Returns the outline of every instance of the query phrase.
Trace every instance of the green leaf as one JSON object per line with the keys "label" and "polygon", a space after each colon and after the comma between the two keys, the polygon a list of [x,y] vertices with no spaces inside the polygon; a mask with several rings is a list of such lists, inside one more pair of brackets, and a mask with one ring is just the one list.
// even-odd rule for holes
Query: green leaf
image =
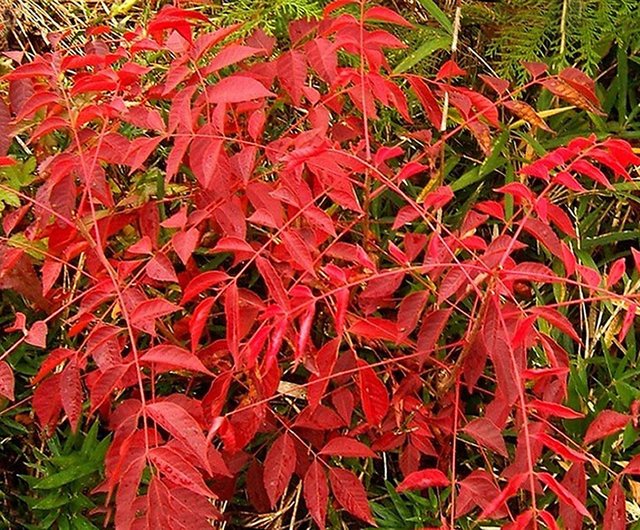
{"label": "green leaf", "polygon": [[98,527],[93,524],[85,517],[81,515],[75,515],[72,521],[73,527],[77,530],[98,530]]}
{"label": "green leaf", "polygon": [[78,479],[93,473],[97,470],[95,463],[87,463],[74,466],[52,475],[46,477],[40,480],[34,487],[36,489],[53,489],[72,482]]}
{"label": "green leaf", "polygon": [[443,29],[452,34],[453,34],[453,25],[451,21],[447,16],[438,6],[433,0],[419,0],[420,3],[431,16],[439,22]]}
{"label": "green leaf", "polygon": [[394,73],[403,73],[410,69],[422,60],[437,50],[445,49],[449,49],[451,45],[451,36],[442,36],[429,39],[416,49],[407,55],[394,69]]}
{"label": "green leaf", "polygon": [[57,508],[65,505],[69,503],[70,499],[69,497],[56,494],[57,493],[52,493],[40,499],[30,507],[35,510],[49,510]]}

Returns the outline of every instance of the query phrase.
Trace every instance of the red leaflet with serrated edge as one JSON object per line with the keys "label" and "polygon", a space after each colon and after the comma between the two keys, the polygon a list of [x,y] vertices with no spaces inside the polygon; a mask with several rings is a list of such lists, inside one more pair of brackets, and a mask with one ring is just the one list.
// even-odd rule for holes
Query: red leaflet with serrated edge
{"label": "red leaflet with serrated edge", "polygon": [[320,529],[324,530],[327,511],[328,497],[328,487],[326,475],[322,464],[317,460],[315,460],[309,467],[305,475],[303,483],[303,494],[308,511]]}
{"label": "red leaflet with serrated edge", "polygon": [[293,440],[288,433],[283,433],[271,446],[265,459],[264,474],[264,485],[270,501],[272,509],[284,493],[291,479],[295,466],[295,449]]}
{"label": "red leaflet with serrated edge", "polygon": [[191,450],[198,459],[204,469],[210,473],[212,472],[207,455],[207,443],[201,428],[193,417],[182,407],[174,403],[165,401],[147,404],[146,408],[146,413],[165,430]]}
{"label": "red leaflet with serrated edge", "polygon": [[336,500],[345,510],[354,516],[370,524],[375,524],[367,499],[366,493],[361,482],[354,473],[346,469],[334,468],[330,468],[329,475],[331,487]]}

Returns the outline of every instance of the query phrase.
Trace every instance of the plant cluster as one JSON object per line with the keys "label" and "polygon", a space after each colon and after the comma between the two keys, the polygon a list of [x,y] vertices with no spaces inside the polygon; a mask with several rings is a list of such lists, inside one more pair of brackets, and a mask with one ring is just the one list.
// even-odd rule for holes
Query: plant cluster
{"label": "plant cluster", "polygon": [[[269,520],[336,528],[343,524],[468,529],[481,520],[512,529],[538,528],[577,530],[590,520],[612,530],[627,528],[625,500],[640,469],[636,435],[640,406],[633,393],[622,403],[595,402],[580,360],[593,353],[592,326],[581,317],[594,311],[611,322],[603,342],[631,368],[640,273],[640,253],[626,247],[601,267],[578,245],[580,224],[567,213],[579,198],[634,184],[629,172],[640,160],[627,142],[613,137],[581,136],[546,150],[541,142],[554,138],[551,126],[519,95],[540,88],[591,115],[602,113],[592,80],[573,67],[551,75],[543,64],[528,63],[529,81],[516,89],[503,79],[482,75],[483,89],[465,85],[465,71],[451,58],[432,77],[393,72],[384,53],[405,45],[385,28],[411,24],[392,9],[355,0],[336,0],[325,9],[322,19],[291,22],[287,50],[259,29],[240,40],[236,25],[214,29],[202,13],[167,5],[144,27],[116,38],[105,25],[91,29],[82,55],[58,49],[16,67],[6,77],[9,100],[0,102],[2,235],[0,242],[0,290],[12,293],[5,351],[0,354],[0,396],[30,400],[42,436],[53,436],[52,459],[26,480],[34,490],[62,489],[26,501],[32,511],[48,510],[47,527],[84,528],[103,523],[119,529],[210,528],[215,520],[246,521],[247,513],[270,514]],[[42,353],[26,388],[16,387],[16,367]],[[94,474],[104,453],[103,481],[90,487],[96,506],[76,480]],[[607,355],[608,368],[622,365]],[[415,499],[415,511],[402,498]]]}

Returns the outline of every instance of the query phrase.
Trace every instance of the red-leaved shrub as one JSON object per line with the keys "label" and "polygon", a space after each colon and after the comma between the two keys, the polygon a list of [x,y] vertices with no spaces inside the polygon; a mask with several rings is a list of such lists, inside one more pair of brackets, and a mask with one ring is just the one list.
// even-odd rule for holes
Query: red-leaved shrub
{"label": "red-leaved shrub", "polygon": [[[118,529],[205,528],[247,501],[259,512],[274,510],[297,484],[314,524],[325,529],[328,510],[374,525],[366,491],[381,487],[383,471],[402,491],[437,488],[441,528],[453,528],[458,520],[500,520],[510,528],[578,529],[591,518],[614,530],[625,526],[623,479],[614,477],[607,507],[585,506],[588,469],[599,462],[584,448],[638,420],[637,415],[605,410],[580,440],[567,435],[565,427],[589,414],[565,405],[571,356],[584,335],[573,317],[582,305],[611,301],[619,308],[621,341],[633,324],[637,298],[618,289],[622,276],[633,272],[622,258],[605,275],[575,257],[575,225],[563,206],[569,195],[629,178],[628,167],[639,162],[626,141],[581,137],[539,157],[523,149],[514,178],[461,202],[447,183],[446,162],[458,148],[480,165],[512,115],[543,131],[549,129],[537,112],[517,95],[537,84],[585,111],[599,112],[592,82],[574,68],[553,76],[539,65],[528,65],[533,81],[517,90],[501,79],[485,77],[482,91],[466,87],[462,69],[449,60],[434,79],[391,73],[384,51],[404,46],[384,25],[409,23],[388,8],[339,0],[326,9],[323,20],[293,22],[287,51],[261,32],[234,41],[234,27],[211,30],[200,13],[165,6],[145,28],[116,39],[106,28],[95,28],[82,55],[56,51],[15,68],[7,77],[10,98],[1,107],[22,142],[0,161],[7,167],[31,153],[38,163],[34,181],[0,187],[16,201],[2,216],[0,287],[19,292],[32,306],[31,316],[15,315],[15,346],[0,357],[5,360],[22,342],[48,352],[33,380],[33,408],[40,427],[49,433],[64,421],[74,430],[96,415],[113,437],[105,462],[105,480],[95,493],[106,493],[106,518]],[[13,375],[6,361],[0,362],[0,393],[13,400]],[[551,469],[538,463],[551,452],[561,464]]]}

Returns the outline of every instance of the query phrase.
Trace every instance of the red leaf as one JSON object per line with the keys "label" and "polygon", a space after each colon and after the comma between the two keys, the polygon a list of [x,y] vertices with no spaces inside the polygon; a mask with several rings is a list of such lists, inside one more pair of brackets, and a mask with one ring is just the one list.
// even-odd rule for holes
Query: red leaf
{"label": "red leaf", "polygon": [[181,442],[187,447],[190,448],[206,470],[210,473],[212,472],[207,455],[207,442],[201,428],[195,419],[180,406],[172,402],[165,401],[148,404],[146,407],[147,414],[172,436]]}
{"label": "red leaf", "polygon": [[484,418],[477,418],[469,423],[464,427],[463,431],[471,435],[479,444],[492,450],[505,457],[509,457],[506,446],[500,430],[491,420]]}
{"label": "red leaf", "polygon": [[148,363],[155,363],[161,365],[161,371],[168,370],[185,370],[203,373],[209,375],[213,375],[204,365],[196,355],[189,351],[174,345],[164,344],[153,347],[148,350],[140,357],[140,361]]}
{"label": "red leaf", "polygon": [[336,46],[330,40],[320,37],[310,41],[306,44],[305,49],[310,66],[321,76],[332,85],[338,74],[337,69],[338,64],[337,59]]}
{"label": "red leaf", "polygon": [[407,77],[412,88],[419,100],[432,125],[438,129],[441,127],[442,117],[442,111],[439,104],[430,88],[420,77],[409,75]]}
{"label": "red leaf", "polygon": [[130,167],[130,175],[140,168],[162,140],[162,137],[141,137],[133,140],[130,144],[129,150],[126,156],[127,163]]}
{"label": "red leaf", "polygon": [[506,487],[501,491],[499,495],[492,500],[483,510],[478,519],[481,520],[487,518],[503,506],[505,502],[519,491],[524,482],[529,476],[525,473],[520,473],[511,477]]}
{"label": "red leaf", "polygon": [[240,366],[239,349],[239,322],[240,318],[238,294],[238,290],[235,281],[232,281],[227,287],[224,298],[224,306],[226,322],[226,335],[227,345],[234,360],[236,366]]}
{"label": "red leaf", "polygon": [[484,343],[494,365],[496,374],[497,383],[504,397],[508,404],[513,404],[518,397],[519,390],[517,384],[518,378],[516,371],[514,354],[510,340],[506,332],[502,314],[501,315],[500,301],[495,297],[489,302],[485,318],[485,324],[482,331]]}
{"label": "red leaf", "polygon": [[67,415],[72,431],[76,432],[81,413],[83,397],[82,388],[79,369],[75,361],[72,360],[63,370],[60,382],[60,397],[64,410]]}
{"label": "red leaf", "polygon": [[547,447],[563,458],[576,462],[585,462],[589,460],[584,453],[572,449],[563,443],[549,435],[545,433],[538,433],[535,437]]}
{"label": "red leaf", "polygon": [[9,364],[4,361],[0,361],[0,396],[3,396],[12,401],[14,400],[14,391],[15,383],[13,371]]}
{"label": "red leaf", "polygon": [[625,428],[632,418],[630,415],[624,414],[611,410],[605,410],[600,412],[594,421],[589,426],[584,438],[584,444],[588,445],[607,436],[614,434]]}
{"label": "red leaf", "polygon": [[343,469],[335,468],[331,468],[329,474],[331,488],[337,502],[341,506],[352,515],[370,524],[375,525],[367,500],[366,492],[361,482],[353,472]]}
{"label": "red leaf", "polygon": [[303,485],[303,493],[306,505],[309,513],[321,530],[325,529],[325,523],[327,511],[328,497],[328,486],[326,476],[322,465],[318,460],[314,460],[307,471],[304,478]]}
{"label": "red leaf", "polygon": [[197,275],[189,282],[184,290],[182,299],[179,304],[183,305],[193,299],[206,290],[224,281],[229,278],[227,273],[220,271],[207,271]]}
{"label": "red leaf", "polygon": [[382,318],[374,317],[369,317],[365,319],[360,319],[353,324],[349,329],[349,333],[351,333],[370,340],[385,340],[391,342],[397,342],[397,323]]}
{"label": "red leaf", "polygon": [[162,298],[155,298],[157,299],[147,300],[139,304],[132,312],[130,316],[131,324],[134,327],[155,336],[155,320],[182,309],[180,307]]}
{"label": "red leaf", "polygon": [[528,406],[536,410],[540,413],[546,415],[550,415],[565,419],[576,419],[583,418],[584,414],[559,404],[534,399],[529,402]]}
{"label": "red leaf", "polygon": [[216,498],[206,485],[199,471],[188,462],[188,460],[181,455],[166,447],[156,447],[149,450],[149,458],[161,473],[171,482],[176,486],[185,488],[199,495],[207,497]]}
{"label": "red leaf", "polygon": [[603,529],[610,530],[626,530],[627,526],[626,521],[626,511],[625,494],[618,480],[616,480],[610,490],[607,500],[603,524]]}
{"label": "red leaf", "polygon": [[606,286],[609,288],[616,284],[620,280],[624,274],[626,270],[626,262],[625,258],[620,258],[611,265],[607,278]]}
{"label": "red leaf", "polygon": [[416,352],[418,355],[418,360],[422,363],[428,354],[433,353],[452,312],[451,308],[444,310],[438,310],[430,312],[424,315],[423,319],[423,323],[418,334]]}
{"label": "red leaf", "polygon": [[386,415],[389,408],[389,397],[386,389],[384,385],[378,378],[374,370],[364,361],[359,359],[358,364],[359,369],[358,374],[358,382],[363,410],[368,423],[373,426],[379,425]]}
{"label": "red leaf", "polygon": [[394,11],[388,8],[380,6],[375,6],[370,8],[365,12],[364,17],[365,20],[372,20],[385,22],[410,28],[413,28],[413,25],[400,15]]}
{"label": "red leaf", "polygon": [[275,96],[275,94],[266,89],[260,82],[250,77],[241,75],[234,75],[223,79],[214,85],[208,88],[206,93],[209,103],[217,104],[226,103],[240,103],[256,99]]}
{"label": "red leaf", "polygon": [[34,393],[32,402],[34,411],[42,427],[47,430],[57,422],[60,413],[62,409],[62,404],[60,398],[60,382],[61,374],[54,374],[53,376],[46,379],[38,385]]}
{"label": "red leaf", "polygon": [[276,66],[280,82],[296,106],[300,105],[304,94],[304,90],[307,73],[307,66],[305,54],[297,50],[291,50],[281,55]]}
{"label": "red leaf", "polygon": [[454,60],[450,59],[440,68],[436,76],[436,80],[440,80],[453,78],[466,75],[466,71],[460,68]]}
{"label": "red leaf", "polygon": [[25,342],[33,346],[41,348],[46,348],[47,326],[44,321],[36,321],[31,327],[25,337]]}
{"label": "red leaf", "polygon": [[268,452],[264,464],[264,485],[272,507],[274,507],[276,503],[284,493],[290,481],[295,468],[296,459],[295,456],[295,448],[293,440],[288,433],[284,433],[273,443]]}
{"label": "red leaf", "polygon": [[345,457],[350,457],[375,458],[376,454],[368,447],[362,443],[352,438],[346,437],[337,437],[330,440],[321,450],[318,454]]}
{"label": "red leaf", "polygon": [[626,465],[623,471],[623,474],[632,474],[636,475],[640,474],[640,455],[637,455]]}
{"label": "red leaf", "polygon": [[430,294],[427,290],[422,290],[411,293],[405,297],[399,305],[397,319],[398,331],[403,338],[408,336],[414,330],[423,311]]}
{"label": "red leaf", "polygon": [[563,254],[562,247],[558,238],[554,231],[546,224],[539,220],[529,216],[521,225],[524,230],[534,237],[537,241],[548,249],[554,256],[562,256]]}
{"label": "red leaf", "polygon": [[5,157],[7,154],[12,142],[13,131],[13,127],[11,124],[11,115],[9,106],[2,97],[0,100],[0,157]]}
{"label": "red leaf", "polygon": [[[565,487],[569,491],[584,504],[586,501],[586,494],[587,492],[585,466],[582,462],[577,462],[572,465],[563,478],[562,483]],[[583,526],[583,517],[571,506],[561,503],[559,509],[559,514],[564,524],[565,530],[582,530]]]}
{"label": "red leaf", "polygon": [[197,245],[200,238],[200,233],[196,226],[186,231],[177,232],[172,238],[172,245],[183,264],[187,264],[193,253]]}
{"label": "red leaf", "polygon": [[536,78],[544,74],[547,70],[547,65],[543,63],[537,62],[523,62],[522,64],[525,69],[532,75],[532,77]]}
{"label": "red leaf", "polygon": [[423,469],[410,474],[396,487],[396,491],[401,492],[408,490],[419,490],[432,487],[447,487],[450,483],[449,479],[439,469]]}
{"label": "red leaf", "polygon": [[314,262],[308,247],[304,241],[298,233],[289,230],[284,232],[281,234],[282,240],[287,251],[290,255],[292,259],[292,263],[299,266],[310,274],[315,277]]}
{"label": "red leaf", "polygon": [[582,502],[578,499],[549,473],[543,472],[538,472],[537,475],[538,479],[549,487],[558,497],[561,501],[575,509],[580,514],[593,520],[589,512]]}
{"label": "red leaf", "polygon": [[258,257],[256,260],[256,265],[268,288],[270,294],[276,302],[284,309],[289,308],[289,300],[280,276],[276,272],[272,264],[264,258]]}
{"label": "red leaf", "polygon": [[262,49],[238,44],[233,44],[224,48],[211,59],[204,70],[203,75],[208,75],[228,66],[235,64],[248,58],[260,53],[264,53]]}
{"label": "red leaf", "polygon": [[178,283],[178,280],[173,265],[164,253],[158,253],[149,261],[145,267],[145,271],[150,278],[158,281]]}

